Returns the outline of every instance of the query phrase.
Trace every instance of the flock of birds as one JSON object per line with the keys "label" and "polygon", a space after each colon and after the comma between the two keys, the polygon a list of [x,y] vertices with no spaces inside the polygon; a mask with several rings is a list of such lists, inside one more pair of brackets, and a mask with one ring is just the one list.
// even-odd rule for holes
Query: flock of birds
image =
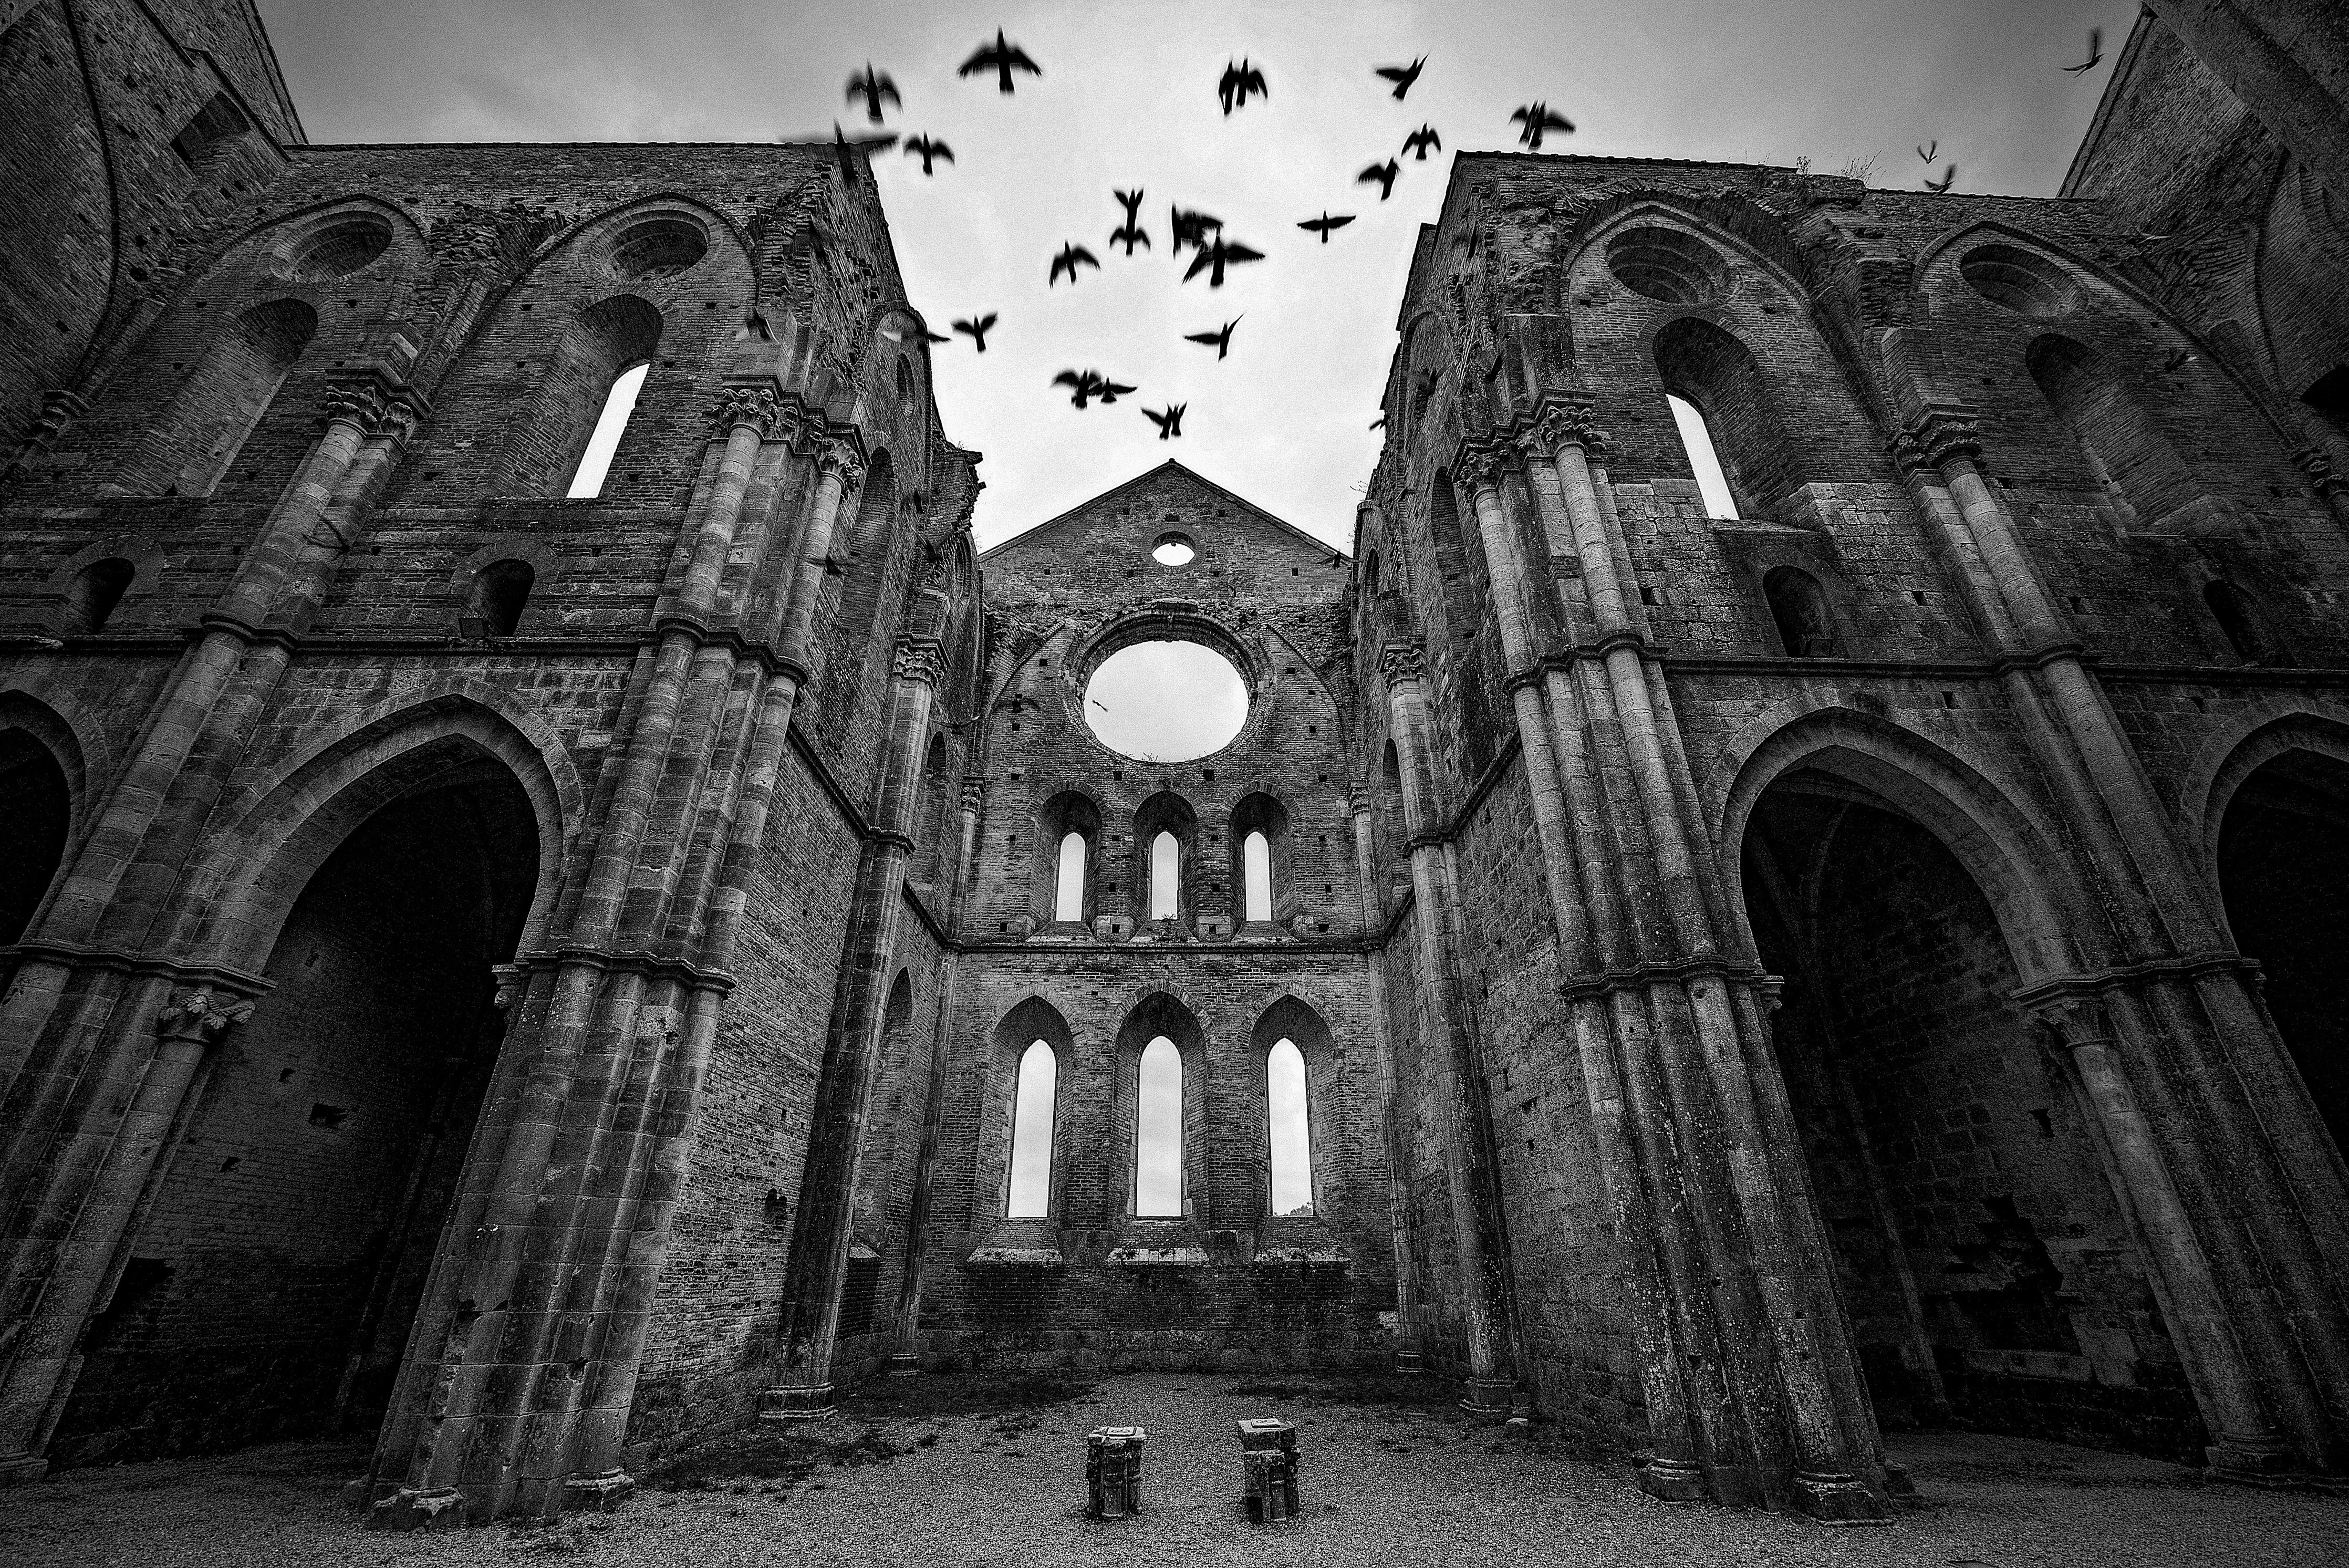
{"label": "flock of birds", "polygon": [[[1169,256],[1178,261],[1186,246],[1194,254],[1182,281],[1206,274],[1210,289],[1223,287],[1229,268],[1267,259],[1262,251],[1226,236],[1222,219],[1175,204],[1169,213]],[[959,78],[994,74],[1000,95],[1016,92],[1016,72],[1040,78],[1041,67],[999,27],[994,40],[980,47],[957,69]],[[1404,139],[1400,153],[1361,169],[1354,183],[1378,185],[1381,202],[1391,198],[1406,154],[1420,163],[1444,145],[1433,126],[1423,123]],[[1246,58],[1226,64],[1216,91],[1225,117],[1271,93],[1264,71]],[[868,63],[847,79],[846,98],[863,100],[870,124],[884,125],[888,107],[903,108],[902,96],[892,78]],[[1139,389],[1090,369],[1059,371],[1052,385],[1069,388],[1074,408],[1112,404]],[[1521,147],[1537,152],[1548,132],[1575,133],[1573,121],[1537,100],[1517,107],[1509,116]],[[1141,218],[1143,190],[1112,192],[1124,215],[1107,243],[1130,257],[1154,243]],[[1081,267],[1102,265],[1092,250],[1071,240],[1050,260],[1047,287],[1056,286],[1064,275],[1074,287]],[[903,138],[904,151],[920,160],[924,176],[935,175],[936,163],[956,161],[949,145],[925,133]],[[846,174],[852,152],[883,152],[901,140],[895,132],[851,138],[835,123],[834,144]],[[1392,86],[1392,98],[1402,102],[1428,63],[1424,55],[1406,66],[1376,67],[1373,74]],[[1325,211],[1297,224],[1328,244],[1333,233],[1355,222],[1357,214]],[[982,355],[999,314],[990,312],[951,322]],[[1216,328],[1185,335],[1185,341],[1216,348],[1218,362],[1229,355],[1237,317]],[[1171,404],[1164,410],[1143,409],[1164,440],[1179,438],[1187,404]],[[2101,28],[2089,29],[2087,59],[2062,67],[2068,75],[2081,76],[2103,60]],[[1959,171],[1951,161],[1938,181],[1926,177],[1922,188],[1939,195],[1952,189]],[[1940,147],[1937,139],[1915,149],[1930,171]],[[929,333],[932,343],[951,342],[951,336]]]}
{"label": "flock of birds", "polygon": [[[1169,256],[1179,261],[1186,247],[1193,253],[1182,281],[1206,275],[1211,290],[1224,286],[1229,269],[1266,259],[1264,252],[1225,234],[1223,219],[1176,204],[1168,211]],[[1015,93],[1017,73],[1040,78],[1043,69],[999,28],[993,41],[981,46],[957,70],[959,78],[994,74],[1000,94]],[[1405,155],[1421,163],[1444,144],[1433,126],[1423,123],[1403,140],[1401,153],[1361,170],[1355,183],[1378,185],[1381,202],[1391,198]],[[885,125],[889,109],[904,107],[895,80],[868,63],[847,79],[846,98],[863,102],[870,124]],[[1246,58],[1228,64],[1216,83],[1217,99],[1226,117],[1271,93],[1263,69]],[[1074,408],[1112,404],[1139,389],[1090,369],[1056,374],[1052,384],[1068,389]],[[1123,217],[1107,242],[1130,257],[1154,244],[1140,214],[1144,191],[1113,191]],[[1538,151],[1547,132],[1574,133],[1573,122],[1538,100],[1513,111],[1520,145]],[[1074,287],[1082,267],[1102,268],[1092,250],[1071,240],[1050,259],[1047,286],[1056,286],[1064,275]],[[919,158],[924,176],[934,176],[937,163],[956,161],[951,146],[924,132],[901,139],[905,154]],[[901,143],[896,132],[851,137],[836,124],[833,140],[845,173],[852,152],[873,154]],[[1374,67],[1397,101],[1403,101],[1428,63],[1423,55],[1408,65]],[[976,352],[984,353],[999,314],[990,312],[952,321],[953,331],[970,337]],[[1215,348],[1218,362],[1228,357],[1238,316],[1215,328],[1185,335],[1187,342]],[[1333,233],[1355,222],[1357,214],[1325,211],[1297,224],[1327,245]],[[1173,403],[1161,410],[1143,409],[1164,440],[1179,439],[1187,404]],[[933,343],[951,342],[951,335],[929,334]]]}

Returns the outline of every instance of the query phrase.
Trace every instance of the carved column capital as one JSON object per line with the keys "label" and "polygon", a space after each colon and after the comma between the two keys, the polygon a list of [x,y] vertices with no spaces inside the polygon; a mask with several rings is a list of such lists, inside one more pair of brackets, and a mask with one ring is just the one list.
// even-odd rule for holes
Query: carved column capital
{"label": "carved column capital", "polygon": [[243,1022],[253,1012],[252,1003],[201,986],[177,994],[156,1016],[158,1036],[163,1043],[188,1042],[209,1050],[232,1025]]}
{"label": "carved column capital", "polygon": [[966,774],[960,782],[959,805],[962,812],[975,815],[982,809],[988,786],[986,779],[980,774]]}
{"label": "carved column capital", "polygon": [[897,639],[892,664],[892,678],[902,680],[914,680],[935,685],[942,674],[944,666],[941,644],[935,639],[906,637]]}
{"label": "carved column capital", "polygon": [[737,428],[748,427],[755,431],[761,441],[775,440],[784,428],[785,412],[771,387],[729,386],[722,389],[708,412],[709,440],[726,441]]}
{"label": "carved column capital", "polygon": [[2112,1044],[2113,1031],[2109,1014],[2101,998],[2089,992],[2064,991],[2033,999],[2027,1005],[2034,1020],[2044,1026],[2055,1042],[2068,1052]]}
{"label": "carved column capital", "polygon": [[1513,446],[1502,440],[1464,441],[1455,456],[1453,472],[1475,494],[1489,489],[1497,492],[1503,477],[1518,461],[1518,453]]}
{"label": "carved column capital", "polygon": [[1416,642],[1395,640],[1386,644],[1380,656],[1380,670],[1390,687],[1423,680],[1425,672],[1424,649]]}
{"label": "carved column capital", "polygon": [[406,387],[389,383],[378,376],[338,384],[330,387],[322,400],[320,421],[322,426],[340,422],[351,424],[365,438],[387,438],[396,444],[406,445],[421,422],[422,413],[418,398]]}
{"label": "carved column capital", "polygon": [[1373,808],[1373,794],[1371,787],[1367,782],[1355,782],[1349,786],[1348,796],[1350,814],[1358,816],[1371,812]]}
{"label": "carved column capital", "polygon": [[1581,447],[1589,460],[1604,460],[1612,443],[1606,431],[1597,426],[1587,404],[1551,402],[1545,405],[1537,418],[1516,438],[1523,450],[1553,461],[1563,449],[1570,445]]}
{"label": "carved column capital", "polygon": [[1938,469],[1955,460],[1978,460],[1982,448],[1977,422],[1971,410],[1956,406],[1932,408],[1908,422],[1889,444],[1895,460],[1907,468],[1930,467]]}
{"label": "carved column capital", "polygon": [[815,455],[821,472],[837,477],[844,496],[853,493],[860,488],[865,477],[867,465],[853,442],[835,438],[822,441]]}
{"label": "carved column capital", "polygon": [[2313,445],[2298,449],[2292,453],[2292,462],[2308,476],[2310,485],[2323,499],[2328,501],[2349,492],[2349,478],[2334,472],[2328,454]]}

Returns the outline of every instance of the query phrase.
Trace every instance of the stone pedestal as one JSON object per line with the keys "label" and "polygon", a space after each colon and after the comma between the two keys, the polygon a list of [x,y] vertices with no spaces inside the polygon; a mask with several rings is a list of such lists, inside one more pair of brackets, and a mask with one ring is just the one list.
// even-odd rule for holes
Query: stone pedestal
{"label": "stone pedestal", "polygon": [[887,1376],[907,1376],[918,1374],[921,1370],[920,1357],[913,1353],[901,1352],[894,1354],[887,1359],[885,1369]]}
{"label": "stone pedestal", "polygon": [[822,1419],[836,1413],[833,1385],[827,1382],[820,1384],[771,1386],[762,1394],[759,1417],[761,1421],[787,1422]]}
{"label": "stone pedestal", "polygon": [[1394,1353],[1392,1371],[1399,1375],[1417,1375],[1424,1369],[1421,1353],[1416,1350],[1399,1350]]}
{"label": "stone pedestal", "polygon": [[1504,1420],[1510,1412],[1516,1391],[1515,1379],[1490,1379],[1471,1377],[1465,1380],[1462,1407],[1475,1417]]}
{"label": "stone pedestal", "polygon": [[1275,1418],[1241,1419],[1237,1424],[1242,1452],[1246,1506],[1251,1522],[1263,1524],[1294,1516],[1299,1511],[1294,1427]]}
{"label": "stone pedestal", "polygon": [[1139,1427],[1104,1427],[1087,1434],[1088,1515],[1096,1519],[1122,1518],[1139,1512],[1141,1465],[1146,1432]]}

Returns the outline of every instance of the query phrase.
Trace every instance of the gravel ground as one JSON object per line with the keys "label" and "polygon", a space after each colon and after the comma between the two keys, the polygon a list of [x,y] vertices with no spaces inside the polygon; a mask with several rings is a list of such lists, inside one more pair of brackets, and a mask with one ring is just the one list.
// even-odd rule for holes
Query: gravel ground
{"label": "gravel ground", "polygon": [[[548,1530],[497,1526],[432,1537],[360,1533],[337,1499],[364,1453],[344,1445],[287,1443],[216,1458],[92,1469],[0,1493],[0,1561],[11,1568],[130,1563],[146,1567],[506,1563],[551,1556],[620,1564],[727,1568],[736,1564],[1257,1564],[1516,1563],[1791,1565],[2269,1564],[2333,1568],[2349,1562],[2349,1497],[2265,1492],[2205,1481],[2194,1471],[2156,1461],[2035,1441],[1953,1434],[1904,1435],[1890,1445],[1923,1497],[1887,1528],[1828,1531],[1789,1517],[1657,1503],[1638,1492],[1627,1466],[1582,1460],[1541,1442],[1516,1442],[1393,1385],[1284,1385],[1202,1374],[1119,1376],[1075,1392],[1031,1385],[991,1390],[973,1379],[907,1379],[879,1387],[781,1459],[765,1437],[703,1456],[614,1516],[567,1520]],[[1299,1424],[1305,1512],[1286,1525],[1250,1527],[1240,1509],[1235,1419],[1273,1414]],[[1083,1518],[1083,1432],[1110,1422],[1145,1425],[1144,1515],[1110,1523]]]}

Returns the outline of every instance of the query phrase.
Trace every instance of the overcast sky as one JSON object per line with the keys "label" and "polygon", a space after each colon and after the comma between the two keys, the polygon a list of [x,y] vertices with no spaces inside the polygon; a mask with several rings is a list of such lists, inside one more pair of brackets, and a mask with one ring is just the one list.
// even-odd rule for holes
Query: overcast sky
{"label": "overcast sky", "polygon": [[[912,301],[934,324],[992,310],[1001,318],[983,358],[963,338],[936,349],[938,400],[949,437],[986,455],[976,533],[985,547],[1072,506],[1171,455],[1335,545],[1348,545],[1354,503],[1378,452],[1375,418],[1414,229],[1435,215],[1454,151],[1511,147],[1510,109],[1541,98],[1579,124],[1545,151],[1785,163],[1806,153],[1823,170],[1874,157],[1874,183],[1913,188],[1924,170],[1911,148],[1937,138],[1962,191],[2053,194],[2137,7],[2125,0],[1393,0],[1378,3],[815,4],[745,0],[661,5],[561,0],[260,0],[289,84],[314,141],[775,140],[864,127],[843,86],[867,60],[894,78],[905,101],[887,128],[930,133],[955,151],[929,180],[909,156],[877,159],[886,210]],[[1269,259],[1233,273],[1224,289],[1184,283],[1167,253],[1166,210],[1174,200],[1212,213]],[[1009,98],[954,68],[1000,26],[1044,67]],[[1405,167],[1388,202],[1354,177],[1425,120],[1443,136],[1443,152]],[[1091,368],[1141,388],[1139,397],[1079,412],[1049,382],[1061,368]],[[1265,72],[1271,95],[1224,118],[1215,90],[1226,60],[1245,55]],[[1106,242],[1120,215],[1111,190],[1139,187],[1152,248],[1128,260]],[[1103,269],[1048,288],[1050,257],[1071,239],[1100,255]],[[1429,57],[1406,102],[1395,103],[1371,67]],[[1227,361],[1181,338],[1244,313]],[[1187,402],[1181,440],[1162,442],[1140,410]],[[1323,246],[1294,224],[1325,211],[1359,216]],[[2105,63],[2072,77],[2092,24],[2105,28]]]}

